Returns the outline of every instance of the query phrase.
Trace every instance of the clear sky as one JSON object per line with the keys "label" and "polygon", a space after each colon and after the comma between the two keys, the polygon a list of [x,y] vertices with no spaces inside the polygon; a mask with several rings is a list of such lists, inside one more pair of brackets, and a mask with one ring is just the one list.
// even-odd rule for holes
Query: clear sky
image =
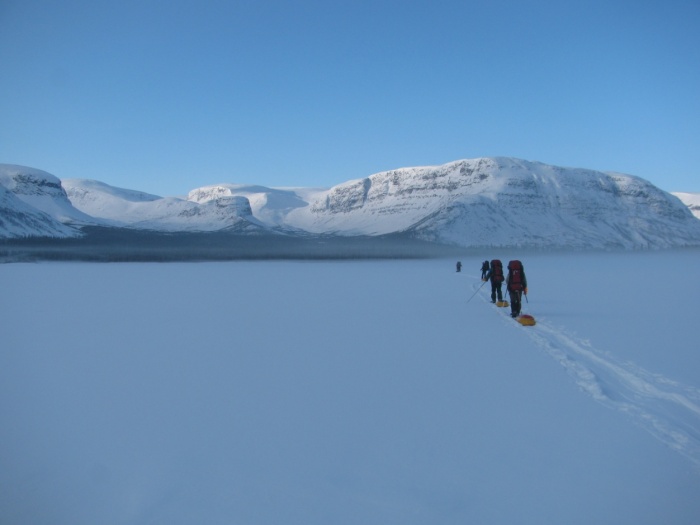
{"label": "clear sky", "polygon": [[700,8],[699,0],[482,1],[404,0],[0,0],[0,162],[40,168],[62,178],[92,178],[117,186],[163,195],[180,195],[199,186],[224,182],[261,184],[271,186],[328,186],[393,168],[436,164],[483,156],[510,156],[564,166],[616,171],[642,176],[667,191],[700,192]]}

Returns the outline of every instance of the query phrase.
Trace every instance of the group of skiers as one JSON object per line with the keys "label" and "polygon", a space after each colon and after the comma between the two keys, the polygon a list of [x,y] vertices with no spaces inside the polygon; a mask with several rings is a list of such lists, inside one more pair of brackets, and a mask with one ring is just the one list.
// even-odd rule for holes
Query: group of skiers
{"label": "group of skiers", "polygon": [[502,283],[505,281],[510,298],[511,316],[514,318],[520,315],[522,294],[528,295],[527,281],[522,263],[518,260],[511,260],[508,264],[508,273],[505,277],[501,260],[495,259],[491,261],[484,261],[481,268],[482,274],[481,278],[483,282],[491,281],[491,303],[497,303],[496,298],[500,304],[503,302],[502,293]]}

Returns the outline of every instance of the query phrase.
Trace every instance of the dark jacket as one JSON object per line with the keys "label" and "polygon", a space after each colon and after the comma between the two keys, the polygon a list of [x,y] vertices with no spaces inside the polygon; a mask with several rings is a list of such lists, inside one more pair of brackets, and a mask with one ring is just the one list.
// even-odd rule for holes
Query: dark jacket
{"label": "dark jacket", "polygon": [[485,276],[489,270],[489,263],[488,261],[484,261],[481,268],[482,275],[482,279],[486,278],[485,277]]}

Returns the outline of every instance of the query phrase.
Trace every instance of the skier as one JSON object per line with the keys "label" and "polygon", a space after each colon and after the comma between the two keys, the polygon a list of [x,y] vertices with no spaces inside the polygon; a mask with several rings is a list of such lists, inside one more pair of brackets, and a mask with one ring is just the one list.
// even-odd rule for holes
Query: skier
{"label": "skier", "polygon": [[501,260],[495,259],[490,262],[490,268],[482,280],[485,281],[490,280],[491,284],[491,302],[496,304],[496,297],[501,304],[502,300],[502,285],[504,278],[503,270]]}
{"label": "skier", "polygon": [[462,265],[461,261],[457,261],[456,266],[456,270],[457,272],[461,272],[461,269]]}
{"label": "skier", "polygon": [[527,295],[527,281],[522,263],[518,260],[511,260],[508,264],[508,274],[506,281],[507,289],[510,295],[511,313],[511,317],[515,318],[520,315],[522,294]]}
{"label": "skier", "polygon": [[484,280],[484,278],[489,269],[489,264],[488,260],[487,260],[483,262],[481,269],[481,279]]}

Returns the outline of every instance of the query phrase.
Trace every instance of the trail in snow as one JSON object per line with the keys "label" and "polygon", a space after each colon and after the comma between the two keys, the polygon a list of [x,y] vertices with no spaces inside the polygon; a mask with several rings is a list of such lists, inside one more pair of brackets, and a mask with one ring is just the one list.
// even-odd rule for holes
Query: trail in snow
{"label": "trail in snow", "polygon": [[[621,362],[608,352],[595,348],[587,341],[578,339],[557,328],[542,318],[537,318],[537,326],[524,327],[510,320],[510,308],[498,308],[504,320],[515,329],[522,329],[524,334],[562,366],[579,387],[597,402],[623,413],[669,447],[678,452],[700,467],[700,389],[677,382],[659,374],[651,373],[630,362]],[[481,293],[481,299],[488,304],[490,292],[485,295]]]}

